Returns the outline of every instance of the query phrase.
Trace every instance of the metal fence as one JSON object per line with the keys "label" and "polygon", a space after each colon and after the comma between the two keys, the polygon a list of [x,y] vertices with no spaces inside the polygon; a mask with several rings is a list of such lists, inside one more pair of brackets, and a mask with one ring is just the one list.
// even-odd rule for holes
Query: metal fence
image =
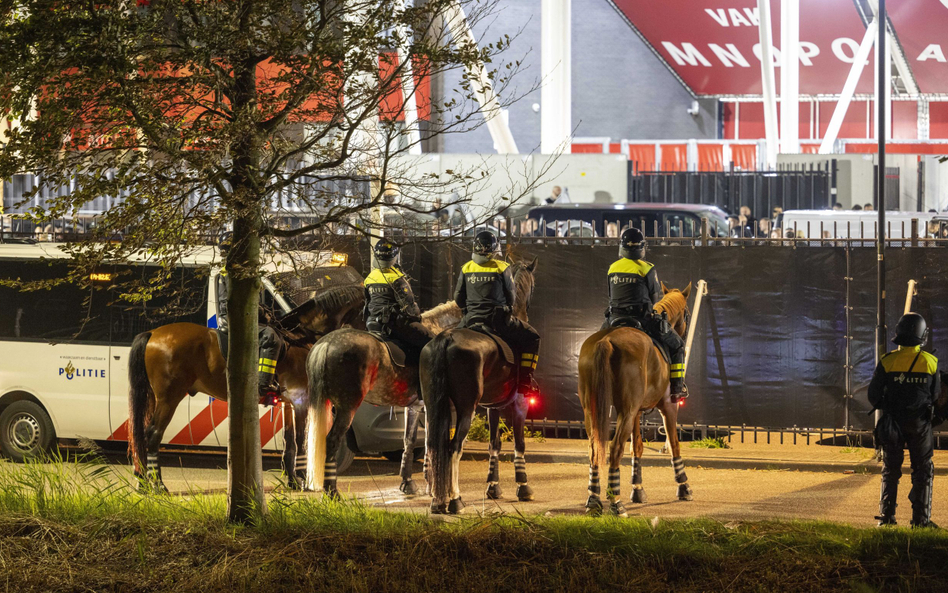
{"label": "metal fence", "polygon": [[649,202],[715,205],[729,212],[737,212],[741,206],[749,206],[753,212],[772,212],[775,206],[787,209],[811,209],[832,208],[835,191],[835,160],[813,166],[784,166],[772,171],[738,171],[716,172],[694,171],[638,171],[630,162],[628,184],[628,202]]}

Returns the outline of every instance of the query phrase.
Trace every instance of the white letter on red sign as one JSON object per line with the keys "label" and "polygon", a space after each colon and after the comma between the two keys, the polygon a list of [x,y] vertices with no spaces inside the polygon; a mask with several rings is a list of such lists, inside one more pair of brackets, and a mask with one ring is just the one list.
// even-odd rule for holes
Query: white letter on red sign
{"label": "white letter on red sign", "polygon": [[709,43],[709,47],[721,61],[725,67],[733,67],[732,61],[743,67],[749,67],[749,64],[734,44],[726,44],[727,49],[723,48],[718,45],[713,43]]}
{"label": "white letter on red sign", "polygon": [[812,66],[812,62],[810,58],[818,56],[820,54],[820,50],[818,46],[811,42],[801,42],[800,43],[800,51],[799,51],[801,63],[806,66]]}
{"label": "white letter on red sign", "polygon": [[[859,43],[852,39],[848,38],[837,38],[832,43],[832,51],[839,60],[845,63],[853,63],[855,60],[855,56],[859,48]],[[849,56],[844,50],[844,46],[849,47]]]}
{"label": "white letter on red sign", "polygon": [[695,67],[699,63],[707,67],[713,66],[691,43],[682,43],[682,49],[677,48],[674,43],[663,41],[662,45],[679,66],[683,66],[687,64]]}
{"label": "white letter on red sign", "polygon": [[730,25],[728,20],[724,9],[716,9],[706,8],[705,12],[714,19],[717,23],[723,27],[729,27]]}
{"label": "white letter on red sign", "polygon": [[918,57],[916,61],[926,61],[932,59],[943,63],[947,61],[940,44],[929,44]]}

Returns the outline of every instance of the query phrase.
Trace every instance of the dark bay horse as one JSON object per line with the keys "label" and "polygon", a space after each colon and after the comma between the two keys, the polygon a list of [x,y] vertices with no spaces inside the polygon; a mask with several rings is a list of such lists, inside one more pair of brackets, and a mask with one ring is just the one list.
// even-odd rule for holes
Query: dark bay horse
{"label": "dark bay horse", "polygon": [[[494,340],[485,334],[465,328],[449,330],[440,334],[423,349],[420,362],[421,390],[427,413],[426,438],[427,449],[426,462],[429,468],[432,494],[431,512],[436,513],[457,513],[463,508],[459,488],[459,462],[477,405],[487,406],[491,439],[488,496],[494,498],[500,497],[498,463],[501,442],[498,432],[500,409],[510,406],[515,444],[515,469],[518,499],[522,501],[532,500],[534,494],[527,482],[524,454],[525,448],[524,427],[528,403],[515,389],[518,367],[506,362]],[[527,312],[533,292],[535,259],[530,264],[514,263],[515,302],[512,315],[527,322]],[[456,414],[455,434],[451,436],[452,403]]]}
{"label": "dark bay horse", "polygon": [[[129,356],[129,449],[135,473],[143,490],[164,491],[158,457],[160,443],[177,407],[185,397],[199,392],[227,402],[226,361],[222,355],[217,332],[213,329],[193,323],[173,323],[139,334],[134,340]],[[287,415],[283,464],[291,488],[302,488],[302,478],[297,469],[306,459],[298,450],[303,444],[308,381],[305,366],[306,356],[316,337],[346,324],[361,324],[361,311],[364,296],[361,286],[343,286],[329,289],[315,297],[306,313],[295,320],[303,334],[312,337],[288,343],[287,353],[276,365],[284,401],[292,407],[293,413]]]}
{"label": "dark bay horse", "polygon": [[[692,493],[687,481],[676,430],[678,406],[669,396],[669,366],[649,337],[639,329],[620,327],[597,332],[586,340],[581,349],[579,361],[579,396],[585,415],[585,424],[590,442],[590,459],[589,496],[586,506],[588,514],[601,514],[599,467],[606,461],[605,448],[609,434],[611,407],[615,406],[617,413],[617,428],[610,447],[607,497],[611,503],[611,512],[621,517],[627,514],[620,499],[620,466],[625,443],[633,436],[632,503],[645,503],[646,497],[642,485],[641,461],[643,446],[640,424],[641,412],[658,407],[662,415],[669,445],[680,500],[691,500]],[[687,301],[691,288],[690,284],[683,291],[667,289],[663,284],[664,298],[653,307],[657,313],[666,312],[673,328],[682,337],[686,332],[689,314]]]}
{"label": "dark bay horse", "polygon": [[[388,348],[367,332],[349,328],[334,331],[320,339],[310,352],[307,362],[307,370],[310,377],[309,390],[310,413],[307,467],[308,488],[320,483],[327,496],[338,497],[335,452],[350,426],[355,413],[363,401],[376,405],[406,407],[406,418],[403,454],[400,471],[402,482],[399,490],[408,495],[416,494],[418,489],[412,479],[414,447],[422,405],[418,387],[418,366],[408,364],[400,367],[393,364]],[[421,322],[435,334],[457,325],[461,318],[461,311],[452,300],[423,313]]]}

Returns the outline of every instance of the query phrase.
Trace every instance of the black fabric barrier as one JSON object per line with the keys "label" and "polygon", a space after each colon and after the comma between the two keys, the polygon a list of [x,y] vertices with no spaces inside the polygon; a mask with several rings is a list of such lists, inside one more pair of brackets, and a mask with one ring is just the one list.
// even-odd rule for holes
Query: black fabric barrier
{"label": "black fabric barrier", "polygon": [[[681,422],[776,427],[842,428],[846,422],[846,305],[847,289],[851,303],[853,401],[849,402],[849,424],[858,429],[872,428],[865,391],[874,366],[876,290],[876,250],[870,247],[762,246],[650,246],[647,258],[657,266],[659,278],[671,288],[684,288],[688,283],[706,279],[709,289],[700,313],[687,376],[692,395],[681,410]],[[615,245],[569,245],[551,243],[516,245],[519,258],[539,258],[535,292],[529,316],[543,338],[537,375],[543,393],[538,406],[531,411],[531,417],[581,421],[582,411],[576,395],[578,354],[583,341],[600,326],[607,302],[606,270],[617,257]],[[888,322],[891,329],[902,312],[908,278],[915,278],[920,284],[914,308],[929,320],[936,355],[948,353],[948,250],[941,247],[888,249]],[[459,269],[471,256],[466,246],[446,243],[419,243],[402,248],[402,266],[411,278],[422,309],[451,298]],[[368,270],[367,243],[349,248],[351,266]],[[852,281],[847,285],[847,257]]]}

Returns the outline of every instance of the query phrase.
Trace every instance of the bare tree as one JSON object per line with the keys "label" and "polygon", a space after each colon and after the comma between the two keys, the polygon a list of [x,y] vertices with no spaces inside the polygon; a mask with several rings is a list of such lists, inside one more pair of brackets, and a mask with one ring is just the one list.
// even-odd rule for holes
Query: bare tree
{"label": "bare tree", "polygon": [[[0,112],[16,124],[6,131],[0,155],[0,177],[32,172],[40,182],[34,193],[70,186],[27,215],[35,220],[75,216],[84,203],[105,195],[115,198],[113,207],[96,218],[91,234],[70,245],[75,270],[66,281],[83,282],[99,264],[145,254],[165,271],[134,290],[142,300],[159,290],[182,255],[224,231],[233,232],[233,245],[224,262],[231,278],[229,297],[229,518],[234,521],[256,520],[265,513],[255,380],[258,299],[262,251],[285,249],[289,238],[314,231],[377,234],[387,221],[379,212],[386,204],[404,215],[398,226],[449,205],[470,201],[471,191],[490,173],[476,169],[423,178],[412,174],[412,156],[420,140],[414,113],[429,121],[425,138],[466,131],[490,121],[503,106],[496,98],[517,69],[517,62],[492,67],[494,58],[510,44],[507,36],[479,46],[457,36],[452,29],[463,10],[470,25],[483,20],[495,8],[490,0],[434,0],[408,5],[402,0],[235,0],[223,3],[194,0],[109,0],[91,3],[54,0],[0,0]],[[425,91],[427,81],[453,71],[460,72],[460,86],[433,103]],[[497,198],[502,206],[533,192],[529,181]]]}

